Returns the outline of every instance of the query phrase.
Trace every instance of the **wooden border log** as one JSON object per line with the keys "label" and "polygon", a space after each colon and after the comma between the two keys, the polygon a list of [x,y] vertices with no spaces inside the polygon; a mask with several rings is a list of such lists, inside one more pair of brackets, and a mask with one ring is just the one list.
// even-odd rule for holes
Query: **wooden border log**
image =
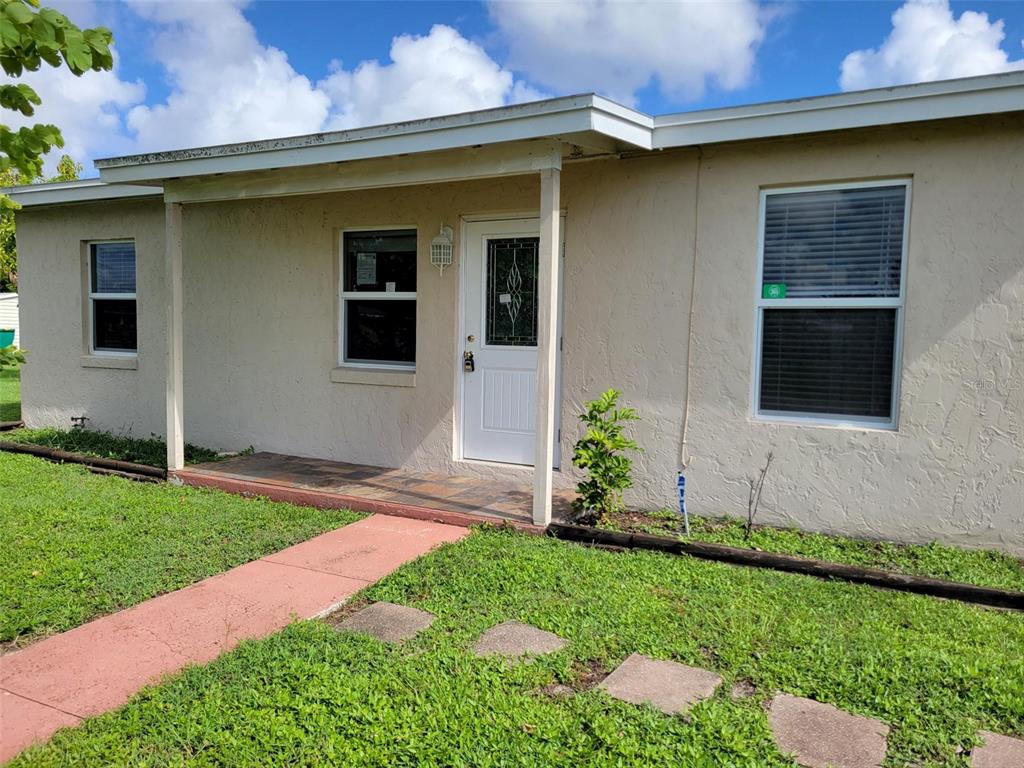
{"label": "wooden border log", "polygon": [[594,545],[651,550],[746,566],[764,568],[813,576],[825,579],[840,579],[850,582],[1020,611],[1024,611],[1024,592],[994,588],[813,559],[792,555],[761,551],[703,542],[686,542],[670,537],[639,533],[629,533],[561,523],[552,523],[548,529],[549,535],[565,540]]}
{"label": "wooden border log", "polygon": [[168,476],[165,469],[129,462],[74,453],[39,445],[9,441],[0,441],[0,451],[32,455],[41,458],[56,462],[77,464],[104,469],[129,475],[138,475],[163,480]]}

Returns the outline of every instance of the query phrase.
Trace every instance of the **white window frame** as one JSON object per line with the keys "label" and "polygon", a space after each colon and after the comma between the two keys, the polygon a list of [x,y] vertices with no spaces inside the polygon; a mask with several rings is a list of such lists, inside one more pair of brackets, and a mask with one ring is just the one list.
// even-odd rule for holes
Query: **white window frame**
{"label": "white window frame", "polygon": [[[347,360],[347,340],[346,333],[347,301],[355,299],[364,300],[410,300],[417,301],[418,290],[413,292],[359,291],[346,291],[345,268],[346,257],[345,240],[347,234],[386,231],[410,230],[416,233],[416,243],[415,262],[417,285],[417,290],[419,283],[419,238],[418,227],[414,225],[386,225],[382,226],[352,227],[343,229],[339,235],[338,306],[338,341],[337,358],[339,367],[378,370],[415,372],[416,368],[415,362],[411,364],[400,362]],[[418,302],[416,303],[417,315],[416,332],[418,337]]]}
{"label": "white window frame", "polygon": [[[750,397],[752,418],[757,421],[859,429],[898,430],[899,419],[900,387],[902,376],[902,358],[912,186],[912,180],[906,177],[870,181],[764,188],[760,189],[759,206],[755,308],[755,323],[752,383]],[[763,299],[763,282],[766,205],[768,196],[793,193],[882,187],[903,186],[906,191],[900,271],[900,291],[898,297],[874,298],[797,298]],[[763,318],[765,310],[773,308],[891,308],[896,310],[895,335],[893,351],[893,378],[891,390],[890,418],[881,418],[833,415],[810,412],[767,411],[760,408]]]}
{"label": "white window frame", "polygon": [[[86,270],[87,318],[88,325],[87,329],[88,349],[89,355],[100,357],[138,358],[138,254],[135,248],[135,264],[136,292],[126,293],[94,292],[93,287],[93,262],[95,255],[94,246],[111,243],[132,243],[134,249],[135,243],[134,238],[117,238],[113,239],[92,240],[86,241]],[[96,348],[95,343],[94,304],[95,300],[133,300],[136,304],[136,350],[122,350],[102,348]]]}

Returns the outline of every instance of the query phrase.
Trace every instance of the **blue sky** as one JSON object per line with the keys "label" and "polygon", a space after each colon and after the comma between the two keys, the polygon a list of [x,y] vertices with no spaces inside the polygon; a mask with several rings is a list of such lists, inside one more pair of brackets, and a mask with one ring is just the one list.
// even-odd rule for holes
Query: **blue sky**
{"label": "blue sky", "polygon": [[593,90],[652,114],[804,96],[1024,68],[1024,0],[999,2],[928,0],[900,2],[633,2],[338,2],[298,0],[49,0],[81,25],[106,24],[115,32],[116,70],[77,79],[57,70],[34,72],[29,80],[45,99],[37,118],[55,122],[65,131],[69,151],[89,168],[94,157],[343,128],[495,106],[548,96]]}
{"label": "blue sky", "polygon": [[[702,99],[683,100],[663,98],[655,84],[641,91],[637,107],[651,114],[748,103],[838,92],[841,61],[850,51],[878,46],[892,30],[891,16],[903,2],[821,0],[772,4],[779,10],[758,53],[757,70],[750,86],[730,91],[715,88]],[[334,2],[299,0],[292,2],[256,2],[245,11],[266,42],[287,51],[295,69],[312,78],[321,76],[325,54],[348,61],[386,57],[392,37],[399,33],[427,34],[434,23],[444,23],[459,29],[464,36],[481,43],[499,61],[507,51],[489,18],[485,4],[473,2]],[[1005,26],[1004,48],[1013,60],[1024,56],[1024,1],[1005,0],[1001,2],[954,2],[949,5],[957,16],[965,10],[987,13],[990,19],[1003,19]],[[602,91],[600,82],[595,82],[588,90]],[[312,29],[308,21],[313,15],[319,20]]]}

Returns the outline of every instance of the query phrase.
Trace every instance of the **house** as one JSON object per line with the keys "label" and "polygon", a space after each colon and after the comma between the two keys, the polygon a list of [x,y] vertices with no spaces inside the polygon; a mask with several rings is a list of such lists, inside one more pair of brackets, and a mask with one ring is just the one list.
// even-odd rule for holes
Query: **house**
{"label": "house", "polygon": [[773,451],[760,520],[855,535],[1024,550],[1024,72],[779,102],[651,117],[594,95],[573,96],[470,113],[346,131],[99,160],[100,179],[17,188],[23,344],[33,352],[23,371],[24,417],[29,425],[68,424],[71,416],[87,415],[92,427],[167,435],[170,469],[183,467],[183,439],[224,450],[242,447],[419,471],[532,480],[534,521],[549,520],[551,489],[575,484],[571,458],[582,404],[612,385],[642,414],[634,433],[644,449],[628,503],[643,508],[674,506],[677,471],[684,466],[692,513],[746,514],[749,481]]}
{"label": "house", "polygon": [[[4,292],[0,294],[0,330],[13,330],[14,333],[12,342],[15,346],[19,346],[19,317],[18,294]],[[1,341],[0,346],[4,346]]]}

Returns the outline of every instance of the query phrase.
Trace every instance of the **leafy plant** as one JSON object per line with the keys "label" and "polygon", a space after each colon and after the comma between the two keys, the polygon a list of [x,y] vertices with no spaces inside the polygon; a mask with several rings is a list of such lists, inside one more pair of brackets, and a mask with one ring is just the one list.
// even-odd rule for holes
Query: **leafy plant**
{"label": "leafy plant", "polygon": [[632,460],[623,451],[641,451],[636,442],[623,434],[627,423],[639,419],[635,409],[628,407],[616,408],[621,392],[610,388],[596,399],[588,403],[580,419],[588,428],[574,448],[573,465],[588,472],[588,477],[577,485],[578,498],[573,502],[579,523],[596,524],[608,515],[613,514],[622,508],[622,491],[632,486]]}
{"label": "leafy plant", "polygon": [[17,366],[26,362],[23,350],[12,345],[4,348],[0,348],[0,368]]}
{"label": "leafy plant", "polygon": [[[10,78],[20,78],[26,71],[38,71],[43,63],[59,68],[65,65],[76,77],[90,70],[110,70],[114,64],[111,51],[112,33],[106,28],[80,29],[63,14],[51,8],[41,8],[38,0],[0,0],[0,66]],[[14,167],[24,178],[33,179],[41,175],[44,155],[54,147],[63,147],[63,139],[57,126],[46,124],[25,125],[16,130],[0,123],[0,173]],[[42,100],[27,83],[8,83],[0,85],[0,107],[20,113],[24,117],[32,117]]]}
{"label": "leafy plant", "polygon": [[[0,194],[0,292],[17,292],[17,263],[15,209],[13,201]],[[39,176],[32,178],[24,176],[14,167],[0,173],[0,188],[46,182],[64,182],[78,180],[83,170],[83,166],[68,155],[62,155],[57,164],[57,173],[50,177]]]}

